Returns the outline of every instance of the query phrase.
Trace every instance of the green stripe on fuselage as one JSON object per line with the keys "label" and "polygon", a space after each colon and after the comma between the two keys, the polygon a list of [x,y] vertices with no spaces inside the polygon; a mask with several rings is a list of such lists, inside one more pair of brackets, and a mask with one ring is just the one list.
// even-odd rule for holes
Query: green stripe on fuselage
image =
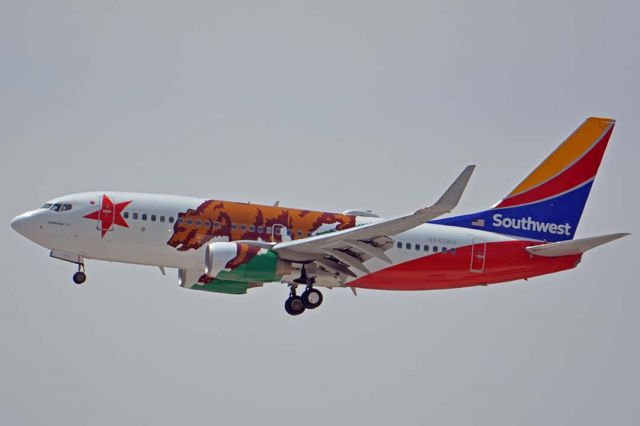
{"label": "green stripe on fuselage", "polygon": [[277,263],[277,255],[271,251],[267,251],[258,254],[245,264],[241,265],[233,270],[220,272],[210,283],[204,284],[196,284],[191,287],[192,289],[219,293],[232,294],[242,294],[246,293],[248,288],[251,283],[259,283],[279,281],[282,275],[276,275]]}
{"label": "green stripe on fuselage", "polygon": [[218,293],[233,294],[245,294],[249,286],[249,282],[228,281],[215,279],[209,283],[203,285],[197,284],[191,287],[191,289]]}
{"label": "green stripe on fuselage", "polygon": [[270,250],[265,252],[257,254],[248,263],[241,265],[235,269],[230,271],[221,271],[216,277],[216,279],[245,282],[271,282],[280,280],[281,275],[276,275],[277,269],[277,255]]}

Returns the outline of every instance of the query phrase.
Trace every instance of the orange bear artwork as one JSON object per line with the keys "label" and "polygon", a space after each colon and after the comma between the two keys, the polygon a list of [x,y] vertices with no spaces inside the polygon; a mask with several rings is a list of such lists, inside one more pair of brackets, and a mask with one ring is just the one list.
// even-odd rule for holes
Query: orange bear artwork
{"label": "orange bear artwork", "polygon": [[200,248],[210,240],[216,237],[227,237],[229,241],[242,240],[260,240],[272,242],[282,241],[282,236],[276,229],[286,227],[292,239],[307,237],[314,234],[324,225],[336,225],[334,230],[343,230],[356,226],[356,217],[342,214],[259,205],[213,200],[207,200],[195,209],[190,209],[183,213],[178,213],[178,219],[174,225],[174,231],[167,244],[182,251]]}

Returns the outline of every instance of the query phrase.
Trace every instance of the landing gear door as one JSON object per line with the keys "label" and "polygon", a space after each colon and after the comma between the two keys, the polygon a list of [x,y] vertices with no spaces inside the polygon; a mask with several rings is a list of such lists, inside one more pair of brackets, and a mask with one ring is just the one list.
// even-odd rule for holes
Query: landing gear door
{"label": "landing gear door", "polygon": [[476,273],[483,273],[485,268],[486,258],[486,240],[479,238],[473,238],[472,243],[471,258],[470,271]]}
{"label": "landing gear door", "polygon": [[[99,208],[97,225],[97,229],[103,231],[111,231],[114,229],[115,217],[115,199],[111,200],[109,197],[103,196],[99,202]],[[110,224],[108,228],[104,228],[102,224]]]}

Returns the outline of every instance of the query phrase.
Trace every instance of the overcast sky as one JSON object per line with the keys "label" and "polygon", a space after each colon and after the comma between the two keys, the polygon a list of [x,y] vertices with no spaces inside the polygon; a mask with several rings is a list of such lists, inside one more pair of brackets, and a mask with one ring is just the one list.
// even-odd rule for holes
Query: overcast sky
{"label": "overcast sky", "polygon": [[129,265],[89,262],[87,285],[72,285],[73,265],[48,258],[48,251],[18,236],[8,225],[12,217],[59,195],[90,190],[122,190],[180,194],[326,210],[371,209],[385,216],[408,212],[433,202],[467,163],[478,166],[457,213],[484,209],[499,200],[589,115],[614,117],[618,121],[578,231],[580,237],[620,231],[637,232],[640,114],[640,31],[638,2],[552,1],[332,2],[209,1],[0,2],[0,228],[2,261],[0,295],[0,425],[231,424],[337,425],[446,424],[538,425],[543,424],[636,424],[638,416],[640,290],[636,235],[588,253],[577,269],[524,282],[446,291],[402,293],[340,290],[326,291],[323,308],[291,318],[283,310],[287,289],[275,283],[242,296],[207,294],[178,288],[176,272]]}

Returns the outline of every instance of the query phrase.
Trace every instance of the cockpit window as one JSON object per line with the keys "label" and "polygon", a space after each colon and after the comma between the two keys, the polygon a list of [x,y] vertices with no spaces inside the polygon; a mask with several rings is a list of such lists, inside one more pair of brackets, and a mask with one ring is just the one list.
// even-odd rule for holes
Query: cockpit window
{"label": "cockpit window", "polygon": [[51,208],[52,204],[53,203],[46,203],[40,208],[44,209],[48,209]]}
{"label": "cockpit window", "polygon": [[56,204],[51,205],[50,203],[50,209],[51,211],[60,212],[68,211],[72,209],[72,205],[70,204],[54,203]]}

